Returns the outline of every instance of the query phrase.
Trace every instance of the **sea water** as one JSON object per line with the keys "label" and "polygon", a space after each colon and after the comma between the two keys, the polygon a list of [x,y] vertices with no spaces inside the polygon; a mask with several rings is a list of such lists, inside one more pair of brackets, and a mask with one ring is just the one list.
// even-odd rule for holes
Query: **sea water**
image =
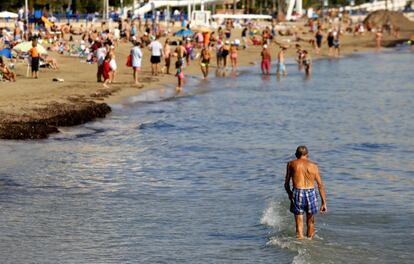
{"label": "sea water", "polygon": [[[62,128],[62,132],[44,141],[0,141],[0,263],[413,263],[414,234],[414,121],[414,86],[412,66],[414,54],[407,51],[393,51],[374,54],[356,55],[347,58],[315,61],[312,78],[306,78],[293,62],[288,63],[289,76],[277,79],[275,75],[263,79],[258,66],[241,69],[237,77],[231,74],[226,78],[212,76],[207,83],[195,77],[189,79],[182,95],[175,97],[172,87],[145,93],[113,107],[113,112],[108,118],[74,128]],[[296,241],[292,214],[288,210],[289,203],[283,187],[286,165],[299,144],[306,144],[310,151],[310,158],[318,163],[327,192],[328,214],[316,216],[316,235],[314,240]]]}

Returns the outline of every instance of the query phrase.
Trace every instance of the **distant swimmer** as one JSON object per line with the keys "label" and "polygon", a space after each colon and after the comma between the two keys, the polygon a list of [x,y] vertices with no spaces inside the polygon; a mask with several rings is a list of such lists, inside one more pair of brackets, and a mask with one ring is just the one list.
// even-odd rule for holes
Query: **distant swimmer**
{"label": "distant swimmer", "polygon": [[[303,239],[303,216],[306,212],[307,232],[307,237],[311,240],[313,237],[315,232],[314,225],[314,216],[318,211],[318,206],[317,195],[315,189],[315,181],[316,181],[321,199],[322,205],[321,203],[320,211],[322,214],[327,212],[326,195],[317,164],[314,163],[308,160],[308,150],[306,146],[299,146],[296,151],[295,155],[297,159],[288,162],[285,183],[285,189],[289,196],[291,203],[291,212],[295,215],[296,231],[296,235],[298,239]],[[290,187],[290,179],[293,183],[293,191]]]}

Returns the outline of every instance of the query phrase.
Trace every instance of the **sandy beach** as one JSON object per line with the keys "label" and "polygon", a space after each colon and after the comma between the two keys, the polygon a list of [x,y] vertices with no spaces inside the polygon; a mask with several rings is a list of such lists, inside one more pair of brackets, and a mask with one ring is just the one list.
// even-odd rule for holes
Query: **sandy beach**
{"label": "sandy beach", "polygon": [[[176,85],[176,79],[173,74],[169,75],[163,74],[155,77],[151,76],[149,50],[144,47],[143,66],[139,79],[145,86],[140,89],[133,85],[132,70],[126,66],[126,60],[132,45],[121,41],[115,51],[118,68],[115,83],[111,84],[109,88],[104,88],[101,83],[96,83],[96,64],[86,64],[82,58],[64,56],[54,52],[49,52],[50,55],[57,59],[60,68],[56,70],[48,69],[41,69],[39,79],[34,79],[26,76],[27,64],[23,62],[15,63],[17,78],[17,82],[0,82],[0,120],[0,137],[16,139],[23,138],[43,138],[52,132],[57,132],[57,126],[77,125],[91,120],[97,117],[104,117],[110,110],[108,104],[119,103],[129,96],[133,96],[149,89],[155,89],[168,85]],[[364,52],[375,51],[375,34],[367,31],[364,35],[356,36],[345,34],[341,37],[341,55],[347,55],[356,52]],[[299,43],[303,48],[311,51],[312,60],[328,57],[328,48],[324,42],[320,55],[316,55],[308,41],[294,42],[288,42],[289,37],[282,37],[278,36],[269,48],[274,61],[279,47],[278,43],[288,44],[287,57],[296,57],[296,51],[294,44]],[[261,46],[250,46],[245,50],[239,50],[238,62],[239,66],[255,65],[260,59]],[[390,47],[409,38],[411,32],[403,32],[398,40],[392,36],[384,35],[383,46]],[[300,23],[294,24],[300,33],[300,37],[305,40],[312,39],[314,34],[308,32],[309,28]],[[185,75],[201,75],[198,60],[194,60],[189,67],[184,68]],[[32,125],[30,130],[18,131],[22,123]],[[232,39],[240,38],[241,30],[235,29],[232,33]],[[215,70],[215,59],[213,54],[212,65],[210,69],[210,77]],[[85,114],[85,107],[97,110],[91,115]],[[46,124],[41,131],[34,124],[42,124]],[[53,78],[59,78],[65,80],[62,82],[54,82]],[[164,43],[165,38],[161,38],[159,42]],[[57,122],[63,116],[65,121]],[[171,66],[171,72],[175,73],[175,69]],[[82,112],[78,117],[74,112]]]}

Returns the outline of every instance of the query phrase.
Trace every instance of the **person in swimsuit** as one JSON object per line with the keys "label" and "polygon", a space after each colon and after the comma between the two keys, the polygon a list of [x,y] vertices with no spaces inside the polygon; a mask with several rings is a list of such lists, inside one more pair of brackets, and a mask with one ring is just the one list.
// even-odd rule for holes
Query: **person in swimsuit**
{"label": "person in swimsuit", "polygon": [[338,33],[337,31],[335,35],[334,33],[334,41],[333,43],[335,51],[335,56],[339,57],[340,55],[340,33],[338,30]]}
{"label": "person in swimsuit", "polygon": [[177,94],[181,92],[182,91],[182,87],[184,76],[183,70],[182,67],[182,63],[178,60],[177,60],[175,65],[176,67],[176,75],[178,83],[176,88],[176,92]]}
{"label": "person in swimsuit", "polygon": [[192,46],[191,39],[189,38],[188,37],[185,44],[186,56],[186,66],[189,66],[190,65],[191,55],[193,47]]}
{"label": "person in swimsuit", "polygon": [[281,46],[281,49],[278,54],[278,59],[277,72],[277,76],[281,76],[280,75],[282,72],[283,76],[287,76],[287,72],[285,64],[285,52],[287,48],[285,46]]}
{"label": "person in swimsuit", "polygon": [[263,48],[261,54],[262,59],[261,66],[262,74],[264,75],[268,75],[270,74],[271,56],[271,55],[268,49],[268,47],[266,44],[262,46],[264,47]]}
{"label": "person in swimsuit", "polygon": [[381,49],[382,35],[382,29],[378,28],[376,34],[375,33],[376,45],[376,49],[377,51]]}
{"label": "person in swimsuit", "polygon": [[305,73],[308,77],[311,73],[311,69],[312,69],[311,65],[312,65],[311,59],[309,53],[305,50],[303,50],[303,65],[305,68]]}
{"label": "person in swimsuit", "polygon": [[168,37],[165,41],[163,49],[163,51],[165,62],[165,72],[166,74],[170,74],[171,55],[171,48],[169,44],[169,40]]}
{"label": "person in swimsuit", "polygon": [[232,45],[230,47],[230,56],[232,68],[233,70],[237,70],[237,60],[238,54],[237,47],[233,42]]}
{"label": "person in swimsuit", "polygon": [[177,56],[177,62],[178,60],[181,64],[182,66],[184,63],[184,58],[185,58],[187,53],[186,50],[186,49],[182,41],[179,41],[179,43],[175,51],[174,56]]}
{"label": "person in swimsuit", "polygon": [[227,40],[226,40],[224,45],[222,46],[221,51],[221,55],[224,69],[226,69],[227,65],[227,57],[229,54],[230,49],[229,44],[231,43]]}
{"label": "person in swimsuit", "polygon": [[[296,150],[295,155],[297,159],[288,162],[284,186],[289,198],[291,202],[290,211],[295,215],[296,231],[296,235],[297,239],[303,239],[303,216],[306,212],[307,232],[307,238],[312,239],[315,233],[314,224],[314,216],[318,211],[318,205],[317,194],[315,188],[315,180],[317,184],[322,203],[319,211],[323,214],[327,212],[326,195],[317,164],[308,160],[308,150],[306,146],[299,146]],[[290,187],[290,183],[291,179],[293,183],[293,191]]]}
{"label": "person in swimsuit", "polygon": [[320,53],[320,49],[322,44],[323,37],[323,34],[321,28],[319,27],[315,35],[315,45],[316,43],[315,48],[316,52],[319,56]]}
{"label": "person in swimsuit", "polygon": [[334,35],[332,31],[329,31],[327,38],[328,50],[328,56],[332,56],[333,49],[334,43]]}
{"label": "person in swimsuit", "polygon": [[211,57],[209,50],[206,47],[202,49],[200,58],[200,62],[201,70],[203,74],[204,80],[206,80],[208,79],[209,69],[209,65]]}

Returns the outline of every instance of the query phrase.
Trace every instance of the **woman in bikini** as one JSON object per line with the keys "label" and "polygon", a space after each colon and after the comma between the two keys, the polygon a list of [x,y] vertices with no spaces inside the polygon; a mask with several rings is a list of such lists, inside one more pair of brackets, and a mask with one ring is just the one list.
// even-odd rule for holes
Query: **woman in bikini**
{"label": "woman in bikini", "polygon": [[237,59],[238,55],[237,46],[233,43],[230,47],[230,56],[232,67],[233,70],[237,70]]}
{"label": "woman in bikini", "polygon": [[211,57],[210,53],[208,49],[209,48],[203,48],[201,52],[200,61],[201,70],[203,74],[204,80],[206,80],[208,79],[209,69],[209,65]]}

